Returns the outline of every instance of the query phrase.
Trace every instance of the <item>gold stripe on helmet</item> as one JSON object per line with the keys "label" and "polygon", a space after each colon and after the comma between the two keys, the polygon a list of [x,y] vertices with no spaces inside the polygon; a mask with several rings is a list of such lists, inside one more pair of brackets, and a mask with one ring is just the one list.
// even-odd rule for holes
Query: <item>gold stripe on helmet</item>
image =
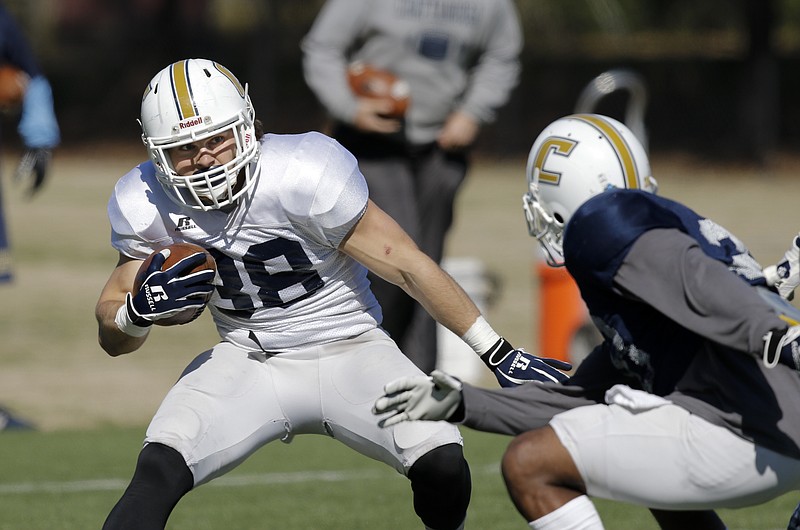
{"label": "gold stripe on helmet", "polygon": [[188,78],[188,60],[183,60],[173,64],[171,68],[171,77],[173,92],[177,109],[182,120],[196,116],[197,112],[192,99],[191,89]]}
{"label": "gold stripe on helmet", "polygon": [[152,86],[152,84],[148,84],[148,85],[146,88],[142,97],[142,100],[144,100],[153,89]]}
{"label": "gold stripe on helmet", "polygon": [[245,97],[245,90],[239,81],[230,70],[223,66],[215,62],[214,61],[214,65],[216,69],[228,78],[235,87],[239,93],[241,97]]}
{"label": "gold stripe on helmet", "polygon": [[594,127],[610,142],[614,149],[620,162],[621,168],[623,172],[623,179],[626,184],[626,187],[632,189],[639,188],[640,179],[633,155],[628,144],[618,131],[608,121],[597,115],[581,114],[577,114],[572,116],[574,118],[584,122]]}

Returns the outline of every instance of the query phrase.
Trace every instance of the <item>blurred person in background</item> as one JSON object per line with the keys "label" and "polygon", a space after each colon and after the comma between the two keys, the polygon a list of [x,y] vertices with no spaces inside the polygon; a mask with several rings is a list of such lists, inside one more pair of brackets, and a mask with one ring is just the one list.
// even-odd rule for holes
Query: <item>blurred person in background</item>
{"label": "blurred person in background", "polygon": [[[469,154],[483,125],[492,121],[518,82],[523,37],[516,8],[512,0],[367,0],[327,0],[302,44],[304,75],[309,86],[334,120],[331,135],[354,154],[368,183],[370,198],[391,216],[410,234],[422,251],[440,263],[447,234],[452,222],[454,199],[469,169]],[[384,312],[383,325],[408,357],[427,374],[436,367],[436,324],[423,308],[397,287],[371,273],[372,288]],[[411,102],[404,116],[386,116],[390,107],[385,100],[356,96],[348,85],[348,68],[356,62],[390,72],[408,84]]]}
{"label": "blurred person in background", "polygon": [[[35,194],[42,186],[46,178],[52,150],[60,142],[60,131],[55,115],[51,88],[19,26],[6,7],[0,4],[0,69],[1,73],[0,88],[2,92],[0,112],[14,113],[21,112],[17,130],[26,150],[16,170],[15,180],[28,188],[29,197]],[[0,284],[11,282],[13,277],[9,238],[3,205],[2,182],[0,182]],[[32,428],[31,424],[4,408],[0,407],[0,430]]]}
{"label": "blurred person in background", "polygon": [[[51,88],[38,63],[30,46],[17,23],[5,6],[0,5],[0,69],[7,68],[4,72],[2,90],[8,94],[8,99],[1,103],[7,105],[5,112],[21,112],[17,130],[26,150],[15,173],[15,180],[27,186],[29,195],[36,193],[42,186],[46,178],[51,157],[51,151],[60,143],[60,132],[54,110]],[[6,228],[3,207],[2,193],[0,193],[0,284],[12,281],[12,271],[8,232]],[[17,108],[14,93],[18,90],[22,93],[21,110]]]}

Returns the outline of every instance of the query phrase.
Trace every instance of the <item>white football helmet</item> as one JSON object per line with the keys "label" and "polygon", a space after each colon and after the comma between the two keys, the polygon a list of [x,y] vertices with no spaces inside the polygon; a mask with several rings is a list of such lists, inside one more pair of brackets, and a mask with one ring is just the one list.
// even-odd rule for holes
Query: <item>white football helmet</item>
{"label": "white football helmet", "polygon": [[[155,166],[158,179],[174,202],[195,209],[208,210],[221,208],[233,203],[254,184],[253,171],[261,150],[254,126],[255,112],[245,86],[224,66],[206,59],[189,59],[176,62],[160,71],[151,81],[144,93],[141,108],[142,139]],[[236,154],[231,162],[193,175],[180,176],[175,171],[168,151],[185,144],[199,141],[232,130],[236,145]]]}
{"label": "white football helmet", "polygon": [[564,266],[562,238],[564,228],[577,208],[591,197],[611,187],[622,188],[639,188],[653,193],[657,192],[657,184],[651,173],[648,157],[641,143],[625,125],[611,118],[595,114],[575,114],[557,120],[546,127],[534,142],[529,154],[526,171],[529,191],[523,195],[523,206],[530,235],[539,241],[548,264],[555,267]]}

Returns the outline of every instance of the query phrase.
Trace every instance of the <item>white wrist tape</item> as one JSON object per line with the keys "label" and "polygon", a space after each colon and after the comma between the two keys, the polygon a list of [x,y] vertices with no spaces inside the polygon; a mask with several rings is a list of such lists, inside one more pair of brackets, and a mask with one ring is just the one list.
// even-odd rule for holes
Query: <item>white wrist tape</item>
{"label": "white wrist tape", "polygon": [[118,310],[115,317],[115,322],[118,328],[124,333],[133,337],[142,337],[148,334],[151,328],[151,326],[144,327],[134,324],[129,317],[126,306],[126,304],[122,304]]}
{"label": "white wrist tape", "polygon": [[467,344],[479,355],[486,352],[501,338],[481,315],[476,320],[464,334],[460,338]]}

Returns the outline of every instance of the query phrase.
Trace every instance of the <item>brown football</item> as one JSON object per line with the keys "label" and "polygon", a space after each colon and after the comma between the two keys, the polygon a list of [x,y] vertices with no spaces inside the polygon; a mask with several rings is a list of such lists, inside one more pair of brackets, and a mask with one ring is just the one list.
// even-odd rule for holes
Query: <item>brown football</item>
{"label": "brown football", "polygon": [[392,102],[393,106],[391,111],[385,114],[389,118],[400,118],[406,114],[410,101],[410,89],[408,83],[390,72],[361,62],[355,62],[348,68],[348,82],[353,93],[358,96],[375,99],[386,99]]}
{"label": "brown football", "polygon": [[0,66],[0,111],[9,112],[19,110],[22,104],[27,88],[29,77],[24,71],[14,66],[7,64]]}
{"label": "brown football", "polygon": [[[157,253],[166,248],[170,249],[170,254],[161,269],[163,270],[167,269],[181,260],[189,256],[198,252],[203,252],[206,257],[206,261],[193,269],[191,272],[198,272],[204,270],[212,270],[216,272],[217,269],[215,260],[207,250],[197,245],[190,243],[176,243],[157,248],[147,259],[142,262],[137,272],[134,284],[134,293],[140,289],[146,277],[146,272],[153,258]],[[154,324],[162,326],[169,326],[185,324],[194,320],[203,312],[205,305],[210,299],[210,294],[204,301],[203,307],[196,309],[188,309],[169,318],[155,321]]]}

